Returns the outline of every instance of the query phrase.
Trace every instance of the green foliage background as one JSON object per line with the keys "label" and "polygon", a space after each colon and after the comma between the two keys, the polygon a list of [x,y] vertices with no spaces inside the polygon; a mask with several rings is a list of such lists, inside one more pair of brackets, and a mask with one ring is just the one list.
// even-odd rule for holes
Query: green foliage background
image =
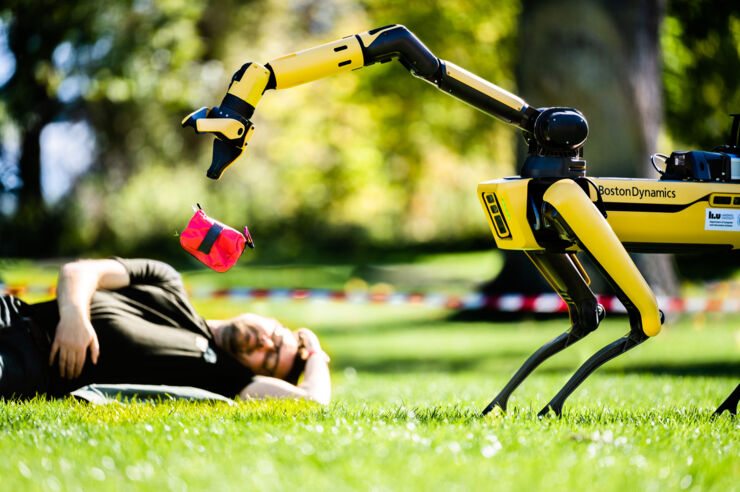
{"label": "green foliage background", "polygon": [[[58,245],[59,252],[112,251],[126,254],[177,249],[173,234],[188,221],[191,205],[198,201],[213,215],[230,224],[248,223],[258,242],[267,240],[271,252],[296,257],[304,248],[342,250],[345,246],[384,245],[438,241],[448,242],[483,236],[486,231],[473,190],[478,181],[512,172],[512,131],[413,78],[398,64],[377,66],[278,93],[267,93],[256,114],[257,132],[244,157],[217,183],[204,177],[210,158],[210,140],[182,130],[178,121],[196,107],[219,104],[232,73],[247,60],[265,61],[373,27],[397,22],[409,25],[437,53],[513,90],[510,56],[518,5],[505,2],[429,2],[409,10],[405,3],[385,1],[364,2],[197,2],[168,0],[111,3],[80,2],[63,16],[92,9],[93,13],[59,37],[73,46],[72,62],[62,69],[47,61],[38,61],[37,78],[53,96],[65,78],[81,76],[87,86],[76,106],[78,116],[89,121],[96,133],[97,153],[93,170],[82,178],[63,205],[65,226]],[[101,42],[109,49],[100,60],[90,56]],[[5,12],[11,23],[20,10]]]}
{"label": "green foliage background", "polygon": [[[36,121],[87,121],[95,134],[95,163],[62,201],[50,207],[21,194],[19,213],[0,217],[14,236],[0,247],[0,254],[17,256],[40,255],[143,254],[161,257],[180,255],[175,233],[186,225],[192,204],[199,201],[210,214],[234,226],[248,224],[259,246],[255,254],[292,259],[308,254],[343,255],[433,243],[459,248],[492,243],[473,190],[478,182],[515,173],[515,143],[519,133],[414,78],[398,63],[374,66],[288,90],[266,94],[254,118],[257,130],[244,156],[216,183],[205,178],[212,141],[180,128],[179,121],[197,107],[218,105],[233,72],[248,60],[262,62],[391,22],[406,24],[436,54],[514,92],[517,49],[520,2],[511,0],[409,3],[391,0],[259,1],[146,0],[55,2],[5,1],[0,11],[18,67],[15,75],[0,91],[0,131],[28,129]],[[737,81],[740,19],[731,2],[700,2],[703,7],[682,8],[684,1],[669,2],[663,36],[668,132],[687,146],[721,144],[730,121],[722,115],[740,106]],[[70,83],[80,88],[80,97],[62,101],[59,90]],[[46,241],[25,240],[43,233]],[[718,63],[708,61],[721,53]]]}

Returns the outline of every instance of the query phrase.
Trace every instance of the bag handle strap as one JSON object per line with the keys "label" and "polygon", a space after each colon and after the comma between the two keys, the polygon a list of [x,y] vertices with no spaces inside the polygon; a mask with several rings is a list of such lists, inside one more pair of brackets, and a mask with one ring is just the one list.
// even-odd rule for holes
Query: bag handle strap
{"label": "bag handle strap", "polygon": [[209,254],[215,242],[223,230],[223,226],[219,224],[214,222],[209,229],[200,245],[199,244],[198,251],[205,254]]}

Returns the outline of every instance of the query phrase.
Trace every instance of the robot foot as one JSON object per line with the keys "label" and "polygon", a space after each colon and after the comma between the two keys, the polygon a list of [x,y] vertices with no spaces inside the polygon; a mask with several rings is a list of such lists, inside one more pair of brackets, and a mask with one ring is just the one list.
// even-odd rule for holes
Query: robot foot
{"label": "robot foot", "polygon": [[721,405],[717,409],[713,414],[713,417],[716,417],[722,414],[724,411],[728,411],[733,416],[737,415],[737,410],[738,402],[740,399],[740,383],[735,389]]}
{"label": "robot foot", "polygon": [[505,412],[507,407],[507,403],[511,394],[534,369],[547,359],[561,351],[570,345],[583,338],[588,332],[584,333],[572,329],[561,334],[541,347],[529,357],[501,391],[489,404],[482,412],[483,417],[497,407]]}
{"label": "robot foot", "polygon": [[569,396],[590,374],[603,364],[640,344],[649,337],[641,331],[631,331],[630,333],[604,347],[588,359],[576,372],[553,399],[539,412],[538,417],[542,418],[552,412],[559,417],[562,412],[562,408],[565,401]]}

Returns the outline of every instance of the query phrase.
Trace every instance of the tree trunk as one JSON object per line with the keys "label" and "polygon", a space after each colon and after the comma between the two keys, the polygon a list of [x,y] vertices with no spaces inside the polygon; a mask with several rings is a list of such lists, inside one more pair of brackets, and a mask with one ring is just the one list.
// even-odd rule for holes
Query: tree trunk
{"label": "tree trunk", "polygon": [[[520,51],[517,75],[520,95],[534,107],[551,106],[575,107],[583,112],[589,123],[589,136],[584,149],[588,175],[595,176],[635,177],[656,176],[649,162],[649,155],[656,151],[655,145],[662,114],[662,104],[658,32],[663,6],[661,0],[626,0],[618,3],[605,0],[524,0],[520,21]],[[648,282],[658,295],[677,295],[678,285],[673,259],[671,255],[632,255]],[[516,283],[517,279],[535,275],[534,267],[523,272],[512,265],[509,254],[501,275],[483,289],[492,292],[499,292]],[[610,290],[592,269],[593,290],[606,293]],[[522,145],[518,156],[523,161],[525,150]]]}
{"label": "tree trunk", "polygon": [[41,185],[40,142],[40,136],[44,123],[40,117],[35,117],[22,134],[21,152],[18,164],[19,176],[23,182],[22,186],[18,191],[18,205],[14,216],[5,220],[0,223],[0,235],[10,237],[13,241],[3,241],[0,245],[0,254],[5,256],[40,257],[51,253],[50,246],[55,243],[55,237],[51,236],[49,214],[43,200]]}
{"label": "tree trunk", "polygon": [[18,193],[19,199],[19,208],[27,208],[42,209],[44,205],[43,201],[41,185],[40,138],[41,132],[45,123],[39,117],[35,117],[22,134],[22,141],[20,157],[18,162],[19,176],[23,183]]}

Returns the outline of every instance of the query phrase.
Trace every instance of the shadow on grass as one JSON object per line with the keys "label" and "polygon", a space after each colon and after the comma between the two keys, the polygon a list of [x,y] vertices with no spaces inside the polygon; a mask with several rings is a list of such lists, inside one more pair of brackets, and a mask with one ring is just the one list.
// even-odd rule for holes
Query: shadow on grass
{"label": "shadow on grass", "polygon": [[[448,372],[452,373],[478,370],[484,372],[507,373],[513,373],[525,359],[528,354],[520,351],[512,351],[507,353],[498,352],[495,358],[490,356],[480,357],[473,356],[469,357],[464,356],[452,357],[448,355],[443,359],[430,357],[423,358],[419,357],[401,357],[368,359],[364,360],[352,359],[334,359],[336,367],[341,369],[352,366],[356,371],[383,374],[403,373],[401,374],[419,373]],[[571,369],[567,366],[558,365],[547,369],[551,372],[565,372]]]}
{"label": "shadow on grass", "polygon": [[[406,357],[365,360],[340,359],[335,361],[335,367],[341,369],[352,367],[358,371],[381,374],[403,373],[401,374],[447,372],[453,373],[478,370],[484,372],[509,375],[519,368],[528,354],[516,350],[505,353],[497,353],[496,357],[447,357],[443,359],[432,358]],[[740,380],[740,361],[706,361],[683,364],[645,364],[611,367],[608,364],[597,371],[610,374],[649,374],[659,376],[714,377],[736,377]],[[546,366],[535,369],[535,373],[544,374],[573,374],[578,366],[574,364],[549,362]]]}
{"label": "shadow on grass", "polygon": [[698,377],[698,376],[713,377],[736,377],[740,380],[740,361],[721,361],[711,361],[693,362],[681,365],[677,364],[666,364],[662,363],[650,364],[639,364],[622,367],[611,368],[607,366],[603,368],[604,372],[614,373],[637,374],[644,373],[656,375]]}
{"label": "shadow on grass", "polygon": [[568,313],[543,313],[521,312],[509,312],[486,308],[479,309],[465,309],[452,312],[446,319],[447,321],[458,322],[489,322],[493,323],[504,322],[539,321],[556,320],[561,319],[567,328],[569,324]]}
{"label": "shadow on grass", "polygon": [[[345,335],[363,332],[378,335],[403,331],[423,331],[427,332],[431,330],[445,331],[454,330],[455,326],[444,318],[432,319],[427,317],[414,319],[400,320],[395,319],[391,320],[384,319],[380,320],[363,320],[357,323],[347,322],[338,323],[324,322],[320,330],[321,336],[334,335]],[[486,331],[491,330],[510,330],[510,326],[496,320],[488,320],[475,325],[460,325],[468,332],[472,330]],[[568,327],[567,316],[564,320],[564,332]],[[549,325],[541,327],[544,332],[553,327]]]}
{"label": "shadow on grass", "polygon": [[[347,322],[335,324],[330,322],[324,324],[320,330],[320,335],[325,336],[340,335],[344,336],[364,332],[381,335],[387,333],[391,333],[408,330],[426,330],[435,329],[444,330],[449,329],[449,325],[442,321],[426,319],[392,320],[394,321],[382,320],[375,321],[365,320],[357,324]],[[351,328],[347,327],[351,324]]]}

